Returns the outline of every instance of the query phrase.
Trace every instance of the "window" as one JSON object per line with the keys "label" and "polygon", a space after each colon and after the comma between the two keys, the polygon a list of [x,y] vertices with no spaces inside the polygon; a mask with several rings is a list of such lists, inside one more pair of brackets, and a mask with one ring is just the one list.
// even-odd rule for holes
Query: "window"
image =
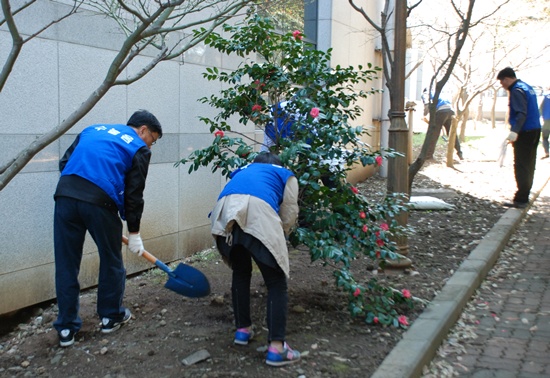
{"label": "window", "polygon": [[283,33],[291,32],[295,30],[303,31],[307,41],[316,45],[317,35],[317,0],[290,0],[286,1],[276,0],[275,1],[265,0],[265,7],[260,13],[270,17],[274,20],[277,30]]}

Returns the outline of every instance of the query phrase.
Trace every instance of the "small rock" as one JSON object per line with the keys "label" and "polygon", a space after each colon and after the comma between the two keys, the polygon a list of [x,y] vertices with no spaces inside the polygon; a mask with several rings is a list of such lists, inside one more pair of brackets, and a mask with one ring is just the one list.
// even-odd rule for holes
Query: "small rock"
{"label": "small rock", "polygon": [[181,361],[183,365],[189,366],[207,359],[211,357],[209,353],[206,349],[202,349],[186,357]]}
{"label": "small rock", "polygon": [[108,351],[108,348],[107,347],[103,347],[102,349],[101,347],[100,353],[101,355],[105,355]]}
{"label": "small rock", "polygon": [[26,360],[22,362],[21,365],[23,368],[27,368],[30,364],[30,362]]}
{"label": "small rock", "polygon": [[218,295],[213,297],[210,304],[214,306],[219,306],[223,305],[225,301],[223,296]]}
{"label": "small rock", "polygon": [[296,305],[292,307],[291,311],[295,313],[305,313],[305,309],[301,306],[300,305]]}

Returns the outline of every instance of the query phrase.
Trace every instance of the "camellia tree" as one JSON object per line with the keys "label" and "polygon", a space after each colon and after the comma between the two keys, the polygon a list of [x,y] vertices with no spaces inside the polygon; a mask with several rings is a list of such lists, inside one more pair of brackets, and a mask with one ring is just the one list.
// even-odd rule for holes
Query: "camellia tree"
{"label": "camellia tree", "polygon": [[[393,242],[389,238],[392,233],[406,232],[392,218],[406,207],[398,194],[390,194],[381,202],[371,203],[346,181],[346,173],[354,164],[381,165],[382,155],[359,140],[365,130],[351,124],[363,111],[355,102],[373,94],[377,91],[356,89],[363,86],[376,76],[378,68],[330,67],[331,50],[324,52],[313,49],[305,43],[301,31],[284,34],[276,33],[271,20],[252,13],[240,25],[224,25],[224,36],[212,34],[205,39],[206,44],[224,53],[246,57],[238,69],[225,73],[215,68],[206,68],[205,78],[222,82],[226,88],[221,93],[199,100],[221,110],[214,118],[201,118],[213,134],[212,144],[191,154],[176,164],[188,164],[190,173],[206,166],[227,176],[237,167],[250,163],[256,155],[255,141],[242,133],[232,130],[231,123],[252,124],[263,130],[269,125],[286,124],[290,129],[276,136],[271,151],[278,153],[284,165],[294,172],[299,182],[300,217],[298,225],[288,240],[295,246],[302,244],[308,247],[312,261],[319,260],[334,270],[335,284],[348,294],[349,310],[353,316],[364,317],[365,322],[406,327],[408,322],[404,312],[415,303],[408,290],[398,291],[354,271],[354,261],[366,258],[381,266],[385,261],[400,257]],[[286,107],[279,109],[275,105],[286,100]],[[394,153],[388,150],[384,156],[392,157]]]}

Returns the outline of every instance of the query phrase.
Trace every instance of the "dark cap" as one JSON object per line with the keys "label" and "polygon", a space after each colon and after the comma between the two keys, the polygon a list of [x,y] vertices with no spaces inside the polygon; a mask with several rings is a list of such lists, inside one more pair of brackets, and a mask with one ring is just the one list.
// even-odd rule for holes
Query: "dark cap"
{"label": "dark cap", "polygon": [[153,114],[146,110],[138,110],[131,116],[127,123],[128,126],[136,127],[140,127],[144,125],[152,132],[157,132],[160,139],[162,136],[162,126],[158,120]]}
{"label": "dark cap", "polygon": [[506,67],[499,72],[497,76],[497,80],[500,80],[507,77],[515,79],[516,77],[515,71],[510,67]]}

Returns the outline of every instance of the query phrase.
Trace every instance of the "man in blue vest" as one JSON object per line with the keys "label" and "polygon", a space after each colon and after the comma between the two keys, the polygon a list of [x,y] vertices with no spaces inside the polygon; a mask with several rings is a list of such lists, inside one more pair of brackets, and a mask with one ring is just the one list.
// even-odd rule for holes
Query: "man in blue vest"
{"label": "man in blue vest", "polygon": [[542,134],[542,142],[545,154],[541,159],[546,159],[550,157],[550,145],[549,141],[550,131],[550,92],[543,95],[544,96],[540,106],[539,110],[543,119]]}
{"label": "man in blue vest", "polygon": [[54,327],[58,332],[60,347],[67,347],[74,343],[75,335],[81,328],[82,322],[79,316],[79,284],[78,279],[85,235],[88,230],[97,246],[100,260],[97,294],[97,312],[101,320],[101,333],[113,333],[132,318],[130,311],[122,305],[125,286],[126,271],[123,262],[121,249],[123,228],[121,218],[126,221],[129,233],[129,249],[134,253],[141,255],[144,249],[140,233],[140,223],[144,205],[143,193],[151,155],[151,148],[162,135],[162,128],[156,117],[148,111],[140,110],[132,115],[126,124],[98,124],[87,127],[80,133],[61,159],[59,165],[61,176],[55,193],[54,234],[56,292],[59,311]]}
{"label": "man in blue vest", "polygon": [[507,141],[513,145],[514,157],[514,169],[517,186],[517,190],[512,202],[503,204],[509,207],[524,208],[528,205],[530,192],[533,183],[536,161],[536,152],[540,138],[541,131],[540,118],[536,94],[532,87],[517,78],[513,68],[507,67],[502,70],[498,73],[497,78],[504,89],[508,90],[509,94],[509,117],[510,131]]}
{"label": "man in blue vest", "polygon": [[289,105],[289,101],[281,101],[271,106],[271,110],[272,120],[265,125],[264,138],[263,144],[259,147],[261,152],[269,152],[271,147],[277,145],[282,138],[292,138],[294,134],[292,127],[295,122],[300,116],[298,113],[294,114],[286,112],[285,109]]}

